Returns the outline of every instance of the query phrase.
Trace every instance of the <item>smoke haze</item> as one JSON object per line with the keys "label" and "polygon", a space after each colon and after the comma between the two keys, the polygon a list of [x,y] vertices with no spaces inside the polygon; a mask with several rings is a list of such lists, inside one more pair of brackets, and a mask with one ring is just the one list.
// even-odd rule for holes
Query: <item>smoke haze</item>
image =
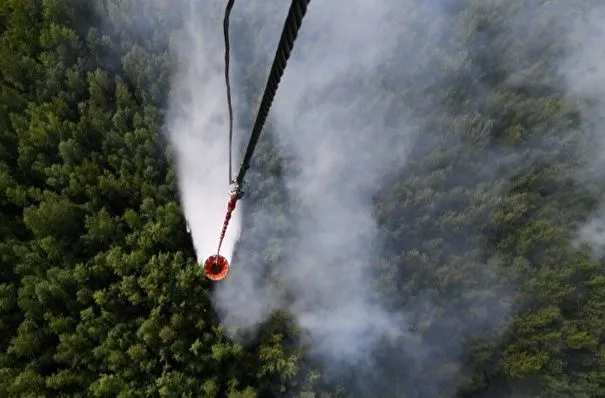
{"label": "smoke haze", "polygon": [[[295,214],[288,219],[276,211],[275,197],[260,198],[244,232],[248,242],[234,248],[242,226],[242,204],[235,210],[223,248],[229,260],[235,250],[231,274],[214,288],[214,300],[228,333],[235,338],[258,328],[278,308],[292,311],[299,325],[311,335],[313,351],[331,363],[373,365],[371,357],[380,342],[393,349],[384,355],[392,369],[404,369],[409,396],[437,396],[455,391],[442,374],[432,385],[414,386],[415,379],[433,370],[432,365],[443,356],[463,354],[466,335],[496,328],[503,334],[512,304],[512,290],[490,290],[490,295],[454,303],[449,314],[437,314],[433,302],[440,298],[430,283],[441,275],[426,275],[428,288],[406,301],[404,310],[394,310],[374,287],[384,243],[380,236],[373,198],[392,174],[406,166],[417,143],[430,135],[422,128],[428,113],[443,105],[437,98],[417,97],[413,107],[396,95],[410,84],[447,84],[439,75],[457,69],[473,72],[471,54],[480,47],[493,45],[488,36],[474,48],[465,48],[459,30],[447,17],[448,7],[461,7],[464,1],[351,0],[313,0],[308,11],[260,141],[271,138],[283,161],[283,182]],[[179,68],[173,81],[168,131],[175,150],[184,210],[200,262],[214,251],[226,208],[227,196],[227,112],[223,68],[222,16],[225,2],[206,1],[200,9],[187,12],[191,17],[176,43]],[[564,6],[550,8],[551,15],[566,30],[564,38],[554,25],[534,26],[530,13],[519,12],[498,40],[514,39],[520,43],[532,32],[532,51],[556,43],[570,43],[575,50],[558,65],[566,91],[581,107],[586,137],[599,148],[592,164],[578,179],[584,182],[603,181],[605,133],[602,126],[605,113],[605,58],[605,8],[595,6],[587,22]],[[236,50],[232,60],[233,92],[236,120],[254,118],[290,2],[271,1],[236,3],[232,13],[231,43]],[[479,254],[474,264],[454,264],[487,289],[499,282],[502,266],[495,257],[485,261]],[[599,254],[604,254],[605,207],[601,206],[579,231],[579,240],[590,244]],[[486,157],[482,176],[456,171],[455,178],[473,188],[502,170],[498,152]],[[521,66],[512,55],[502,67],[510,77],[508,83],[521,85],[529,77],[519,74]],[[426,255],[412,250],[402,268],[429,269]],[[243,97],[242,92],[252,90],[237,84],[237,75],[244,72],[255,77],[256,98]],[[488,189],[483,200],[460,191],[460,200],[482,205],[507,193]],[[236,161],[248,139],[251,125],[237,130]],[[411,323],[435,328],[422,340],[408,329]],[[474,323],[465,313],[478,302],[485,321]],[[508,7],[505,1],[472,2],[474,9]],[[467,54],[439,64],[435,51]],[[435,215],[440,210],[439,193],[426,191]],[[492,87],[486,86],[474,97],[460,100],[480,104]],[[275,231],[288,222],[294,226],[276,242]],[[465,286],[477,287],[464,279],[449,282],[462,292]],[[472,130],[473,117],[450,129]],[[506,164],[509,176],[528,164]],[[261,172],[252,168],[248,180],[258,180]],[[490,135],[493,124],[486,123],[480,134]],[[460,369],[451,369],[450,380],[459,377]],[[539,83],[560,86],[544,76]],[[480,230],[462,232],[474,238]],[[262,191],[261,187],[251,184],[249,191]],[[544,143],[535,141],[526,145],[537,147]],[[538,4],[531,13],[543,12]],[[272,254],[260,257],[261,249]],[[461,234],[452,227],[452,235]]]}
{"label": "smoke haze", "polygon": [[[243,272],[235,273],[216,289],[216,304],[223,312],[226,325],[231,330],[254,328],[275,308],[286,308],[295,314],[300,326],[312,333],[314,349],[323,355],[355,362],[367,354],[373,343],[386,335],[401,335],[401,316],[389,313],[380,304],[372,290],[370,279],[380,247],[371,200],[389,170],[404,163],[415,126],[406,122],[405,114],[389,115],[388,99],[376,84],[378,68],[389,63],[389,57],[397,47],[397,18],[406,12],[399,1],[366,2],[317,1],[311,3],[271,112],[271,130],[277,137],[279,150],[289,161],[284,177],[289,194],[295,199],[299,220],[292,243],[284,250],[283,257],[267,277],[262,270],[263,264],[249,264],[245,251],[239,256]],[[284,21],[288,5],[269,1],[280,11],[274,21]],[[283,22],[264,21],[274,26],[269,33],[278,38]],[[250,10],[239,11],[247,13],[246,20],[259,18]],[[273,222],[269,213],[256,225]],[[275,50],[273,46],[263,57],[269,58]],[[266,240],[258,231],[255,239]],[[277,279],[276,287],[270,283]]]}
{"label": "smoke haze", "polygon": [[[569,57],[561,64],[560,71],[564,79],[565,89],[579,106],[582,118],[584,133],[587,141],[586,148],[586,156],[590,159],[586,168],[581,169],[578,179],[582,182],[589,184],[598,190],[597,195],[601,196],[605,195],[603,188],[605,180],[605,127],[605,44],[605,6],[599,5],[592,7],[585,5],[590,11],[578,16],[573,11],[568,14],[576,16],[566,20],[568,32],[567,41],[572,50]],[[586,243],[594,250],[593,254],[597,257],[605,256],[605,202],[593,214],[579,229],[577,243]]]}
{"label": "smoke haze", "polygon": [[[264,134],[272,134],[277,138],[279,151],[289,162],[285,169],[286,186],[298,209],[295,237],[284,237],[290,244],[283,251],[276,267],[266,270],[267,262],[246,262],[249,257],[244,246],[239,256],[244,272],[233,274],[227,282],[217,287],[215,298],[227,327],[236,337],[238,331],[257,327],[276,308],[286,308],[296,315],[299,325],[311,333],[316,351],[329,360],[368,364],[371,352],[380,340],[407,345],[400,366],[408,365],[409,380],[429,369],[428,353],[438,354],[450,324],[456,323],[468,307],[460,307],[443,318],[438,326],[440,338],[419,343],[409,336],[407,318],[422,319],[430,325],[433,315],[430,294],[426,293],[407,304],[405,312],[387,310],[372,285],[382,244],[372,206],[372,199],[391,171],[402,168],[417,137],[419,121],[403,103],[393,108],[388,87],[379,84],[381,78],[402,82],[423,78],[433,82],[439,81],[438,67],[429,65],[435,59],[431,53],[435,47],[444,52],[460,50],[463,44],[451,41],[446,45],[448,35],[457,30],[444,19],[445,1],[424,2],[420,5],[399,1],[357,1],[312,2],[275,101],[270,117],[272,123]],[[287,9],[286,4],[274,5],[280,13],[267,11],[274,3],[266,2],[261,14],[255,14],[254,6],[238,5],[249,25],[270,25],[256,36],[267,73]],[[509,300],[513,292],[493,289],[494,297],[483,297],[482,309],[490,316],[480,324],[470,322],[459,329],[463,334],[447,337],[462,341],[465,334],[498,328],[502,334],[512,305]],[[511,24],[503,29],[504,40],[533,39],[532,50],[544,48],[564,37],[556,37],[561,31],[544,32],[547,26],[532,26],[530,11],[517,13]],[[497,259],[490,259],[494,266],[485,271],[478,261],[475,277],[488,288],[501,277]],[[267,241],[264,233],[273,221],[269,208],[257,215],[254,240]],[[505,66],[513,84],[521,84],[526,77],[514,74],[521,65],[511,62]],[[444,392],[440,385],[445,380],[435,380],[435,385],[419,387],[418,395]],[[503,164],[487,160],[485,175],[494,175],[501,170]],[[561,8],[548,11],[565,27],[569,22]],[[595,57],[589,41],[575,55]],[[504,172],[509,176],[534,162],[530,161]],[[457,175],[459,179],[479,182],[479,176]],[[419,102],[437,107],[439,102],[420,98]],[[582,75],[568,69],[570,82]],[[494,1],[485,8],[502,7],[505,3]],[[462,343],[454,343],[459,356],[463,350]],[[528,148],[546,144],[528,142]],[[427,70],[436,74],[432,78],[426,74]],[[536,7],[531,13],[545,11]],[[519,159],[526,155],[519,149]],[[502,196],[507,192],[490,192]],[[468,47],[467,53],[478,50]]]}

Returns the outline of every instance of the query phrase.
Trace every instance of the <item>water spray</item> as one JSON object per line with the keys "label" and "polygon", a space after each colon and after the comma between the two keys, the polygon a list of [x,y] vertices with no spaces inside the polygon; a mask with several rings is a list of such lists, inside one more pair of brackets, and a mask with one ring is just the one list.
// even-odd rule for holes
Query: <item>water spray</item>
{"label": "water spray", "polygon": [[227,205],[227,210],[223,224],[222,230],[220,236],[216,255],[209,256],[204,263],[204,272],[208,278],[214,281],[218,281],[223,279],[228,275],[230,267],[228,261],[225,257],[220,255],[220,251],[232,214],[235,209],[237,201],[243,197],[243,192],[238,184],[234,183],[233,182],[229,194],[230,198]]}

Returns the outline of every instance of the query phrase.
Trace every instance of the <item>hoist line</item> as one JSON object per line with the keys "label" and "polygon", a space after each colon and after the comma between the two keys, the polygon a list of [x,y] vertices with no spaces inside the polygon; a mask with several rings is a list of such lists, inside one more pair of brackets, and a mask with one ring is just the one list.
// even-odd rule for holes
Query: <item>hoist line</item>
{"label": "hoist line", "polygon": [[227,94],[227,98],[229,117],[229,172],[228,184],[231,183],[233,178],[232,165],[233,120],[233,116],[231,94],[231,90],[229,74],[230,49],[229,38],[229,21],[231,10],[233,7],[235,0],[229,0],[225,10],[225,14],[223,24],[225,47],[225,77]]}

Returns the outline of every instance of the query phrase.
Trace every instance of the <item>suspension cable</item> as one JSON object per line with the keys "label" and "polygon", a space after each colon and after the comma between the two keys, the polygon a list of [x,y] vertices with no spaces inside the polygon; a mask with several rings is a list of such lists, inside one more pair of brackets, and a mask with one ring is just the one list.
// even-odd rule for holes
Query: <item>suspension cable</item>
{"label": "suspension cable", "polygon": [[229,183],[231,183],[233,177],[232,166],[232,158],[233,124],[233,116],[231,96],[231,90],[229,74],[230,53],[229,34],[229,21],[231,10],[233,7],[235,0],[229,0],[226,9],[223,23],[225,46],[225,76],[227,95],[227,99],[229,115],[229,165]]}

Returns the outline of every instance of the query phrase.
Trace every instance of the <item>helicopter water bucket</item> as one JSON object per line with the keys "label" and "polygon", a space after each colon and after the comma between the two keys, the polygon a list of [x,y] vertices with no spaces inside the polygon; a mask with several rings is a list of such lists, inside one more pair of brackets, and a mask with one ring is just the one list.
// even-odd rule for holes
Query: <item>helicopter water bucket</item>
{"label": "helicopter water bucket", "polygon": [[226,258],[221,255],[212,255],[205,261],[203,266],[206,277],[214,281],[218,281],[224,279],[228,275],[229,271],[229,263]]}

